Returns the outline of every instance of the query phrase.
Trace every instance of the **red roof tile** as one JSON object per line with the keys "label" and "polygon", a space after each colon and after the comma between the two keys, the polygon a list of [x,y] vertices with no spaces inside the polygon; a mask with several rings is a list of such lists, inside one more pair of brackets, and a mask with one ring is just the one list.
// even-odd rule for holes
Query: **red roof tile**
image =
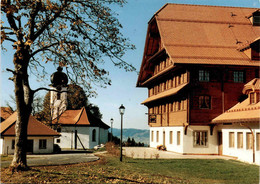
{"label": "red roof tile", "polygon": [[[30,116],[28,124],[28,130],[27,132],[28,136],[60,136],[60,134],[54,130],[45,125],[37,120],[32,116]],[[17,112],[14,112],[11,116],[1,123],[1,131],[0,129],[1,136],[14,136],[15,134],[15,123],[17,119]]]}

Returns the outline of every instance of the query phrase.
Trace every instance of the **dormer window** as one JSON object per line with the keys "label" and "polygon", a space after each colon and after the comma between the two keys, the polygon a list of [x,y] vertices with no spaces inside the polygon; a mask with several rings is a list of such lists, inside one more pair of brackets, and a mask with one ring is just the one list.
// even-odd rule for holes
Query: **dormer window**
{"label": "dormer window", "polygon": [[259,102],[260,98],[259,97],[259,93],[251,92],[253,93],[249,93],[249,96],[250,104],[255,104]]}
{"label": "dormer window", "polygon": [[253,26],[260,26],[260,12],[258,11],[257,13],[253,14]]}
{"label": "dormer window", "polygon": [[248,16],[245,17],[248,18],[251,22],[253,25],[254,26],[260,26],[260,9],[257,10]]}
{"label": "dormer window", "polygon": [[250,104],[254,104],[255,102],[255,94],[254,93],[250,93],[249,96],[250,100]]}

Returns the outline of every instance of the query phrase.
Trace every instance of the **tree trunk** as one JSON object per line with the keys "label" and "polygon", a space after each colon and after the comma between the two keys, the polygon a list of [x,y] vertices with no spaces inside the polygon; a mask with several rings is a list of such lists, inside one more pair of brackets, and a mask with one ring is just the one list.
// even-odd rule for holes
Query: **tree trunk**
{"label": "tree trunk", "polygon": [[14,76],[15,94],[17,109],[17,120],[15,126],[15,131],[16,135],[15,140],[15,145],[14,156],[10,168],[13,172],[14,171],[28,170],[26,154],[27,140],[27,130],[29,118],[32,110],[33,93],[29,86],[28,73],[27,71],[29,62],[29,49],[18,48],[14,56],[14,60],[13,60],[15,67]]}

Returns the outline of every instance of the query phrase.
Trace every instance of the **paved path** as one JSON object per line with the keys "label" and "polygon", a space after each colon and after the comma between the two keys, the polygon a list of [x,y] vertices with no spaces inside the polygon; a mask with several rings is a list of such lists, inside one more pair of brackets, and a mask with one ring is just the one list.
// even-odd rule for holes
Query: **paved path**
{"label": "paved path", "polygon": [[[28,166],[37,166],[56,165],[63,165],[80,163],[96,161],[100,158],[94,155],[95,154],[85,153],[68,153],[66,154],[55,154],[37,155],[27,155],[27,162]],[[4,168],[9,167],[11,161],[5,161],[1,162],[1,167]]]}
{"label": "paved path", "polygon": [[226,159],[224,160],[233,159],[237,159],[233,157],[222,156],[216,155],[185,155],[178,153],[167,151],[160,151],[154,148],[142,147],[124,147],[123,150],[123,154],[127,156],[128,157],[146,159],[152,159],[156,158],[161,159]]}

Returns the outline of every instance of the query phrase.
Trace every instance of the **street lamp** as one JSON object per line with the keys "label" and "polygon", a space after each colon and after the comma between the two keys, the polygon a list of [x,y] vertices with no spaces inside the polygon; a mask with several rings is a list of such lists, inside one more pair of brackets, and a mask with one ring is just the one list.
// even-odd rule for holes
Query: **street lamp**
{"label": "street lamp", "polygon": [[123,103],[119,108],[119,112],[121,116],[121,129],[120,144],[120,160],[122,163],[122,138],[123,124],[123,115],[125,111],[125,106],[124,108]]}
{"label": "street lamp", "polygon": [[113,120],[114,122],[113,118],[110,119],[111,125],[111,137],[110,141],[112,142],[112,137],[113,139],[112,132],[113,127],[112,129],[113,125]]}

